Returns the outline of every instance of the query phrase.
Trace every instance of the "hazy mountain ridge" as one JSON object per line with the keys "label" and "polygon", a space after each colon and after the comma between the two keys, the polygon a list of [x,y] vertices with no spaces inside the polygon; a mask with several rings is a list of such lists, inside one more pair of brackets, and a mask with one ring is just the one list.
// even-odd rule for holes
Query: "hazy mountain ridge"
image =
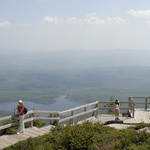
{"label": "hazy mountain ridge", "polygon": [[31,51],[13,50],[9,49],[3,50],[1,47],[0,52],[1,50],[0,61],[0,67],[4,69],[57,69],[61,69],[76,68],[74,69],[83,68],[93,68],[105,66],[133,66],[137,65],[142,66],[150,66],[150,51],[144,50],[102,50],[98,51],[86,50],[69,50],[47,51]]}

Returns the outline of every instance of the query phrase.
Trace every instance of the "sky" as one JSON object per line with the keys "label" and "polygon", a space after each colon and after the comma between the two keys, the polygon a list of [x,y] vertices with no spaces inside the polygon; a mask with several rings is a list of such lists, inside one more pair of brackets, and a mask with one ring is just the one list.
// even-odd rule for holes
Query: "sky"
{"label": "sky", "polygon": [[57,50],[72,49],[105,50],[123,49],[127,49],[150,50],[150,45],[149,41],[150,37],[150,0],[0,0],[0,48],[6,48],[24,50]]}

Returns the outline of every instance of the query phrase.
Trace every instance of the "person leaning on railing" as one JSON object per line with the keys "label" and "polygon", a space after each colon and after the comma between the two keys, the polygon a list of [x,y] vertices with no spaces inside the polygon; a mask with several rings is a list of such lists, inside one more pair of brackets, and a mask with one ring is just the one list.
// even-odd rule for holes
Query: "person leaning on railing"
{"label": "person leaning on railing", "polygon": [[20,99],[18,103],[20,104],[17,106],[17,111],[18,111],[16,115],[17,116],[19,116],[19,129],[17,133],[18,134],[25,132],[24,131],[24,107],[25,109],[23,101],[21,100]]}

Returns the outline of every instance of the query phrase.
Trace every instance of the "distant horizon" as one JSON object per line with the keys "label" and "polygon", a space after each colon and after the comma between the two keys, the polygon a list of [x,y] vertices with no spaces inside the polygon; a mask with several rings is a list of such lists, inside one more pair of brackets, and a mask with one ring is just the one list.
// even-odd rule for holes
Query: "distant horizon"
{"label": "distant horizon", "polygon": [[16,50],[14,49],[5,49],[0,48],[1,55],[0,56],[0,68],[3,69],[52,69],[56,70],[63,69],[82,69],[95,68],[109,66],[150,66],[150,51],[148,50],[132,50],[128,49],[124,50],[120,49],[112,50],[80,50],[82,49],[62,50],[42,51],[43,50],[35,51]]}
{"label": "distant horizon", "polygon": [[127,48],[128,49],[124,48],[109,49],[105,50],[107,49],[89,49],[75,48],[61,49],[56,49],[58,50],[53,49],[49,50],[50,49],[35,49],[37,50],[30,49],[16,48],[10,48],[4,47],[0,47],[0,53],[2,49],[3,50],[7,50],[14,51],[12,50],[23,52],[49,52],[56,51],[54,52],[63,51],[81,51],[79,50],[84,51],[96,51],[94,52],[103,51],[107,51],[105,52],[110,51],[150,51],[150,49],[141,49]]}

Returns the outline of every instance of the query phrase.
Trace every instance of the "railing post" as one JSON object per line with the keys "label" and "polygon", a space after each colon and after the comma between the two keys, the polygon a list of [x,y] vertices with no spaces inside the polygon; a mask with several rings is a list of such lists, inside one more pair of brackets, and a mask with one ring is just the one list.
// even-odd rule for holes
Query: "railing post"
{"label": "railing post", "polygon": [[[130,96],[128,101],[131,102],[132,97]],[[128,107],[130,108],[131,107],[131,103],[128,103]]]}
{"label": "railing post", "polygon": [[[86,120],[86,113],[84,116],[84,120]],[[84,112],[86,112],[86,107],[84,107]]]}
{"label": "railing post", "polygon": [[134,113],[135,111],[134,106],[135,108],[135,103],[133,99],[131,99],[132,103],[131,102],[131,107],[132,111],[131,109],[132,115],[133,119],[134,117]]}
{"label": "railing post", "polygon": [[[74,122],[74,118],[70,119],[70,124],[73,124]],[[71,116],[75,115],[74,114],[74,111],[71,111]]]}
{"label": "railing post", "polygon": [[147,98],[145,98],[145,110],[147,110]]}
{"label": "railing post", "polygon": [[96,111],[96,116],[100,115],[99,114],[99,106],[100,104],[98,100],[98,103],[96,105],[97,110]]}
{"label": "railing post", "polygon": [[133,100],[133,117],[134,119],[135,107],[135,102]]}
{"label": "railing post", "polygon": [[[30,123],[30,126],[32,129],[33,125],[33,119]],[[33,113],[29,115],[30,118],[34,117],[33,116]]]}
{"label": "railing post", "polygon": [[[58,113],[57,112],[56,117],[60,117],[60,113]],[[59,120],[56,120],[56,125],[60,124],[59,123]]]}
{"label": "railing post", "polygon": [[98,101],[95,106],[95,108],[96,108],[98,109],[94,111],[92,115],[93,116],[97,116],[99,113],[99,101]]}

